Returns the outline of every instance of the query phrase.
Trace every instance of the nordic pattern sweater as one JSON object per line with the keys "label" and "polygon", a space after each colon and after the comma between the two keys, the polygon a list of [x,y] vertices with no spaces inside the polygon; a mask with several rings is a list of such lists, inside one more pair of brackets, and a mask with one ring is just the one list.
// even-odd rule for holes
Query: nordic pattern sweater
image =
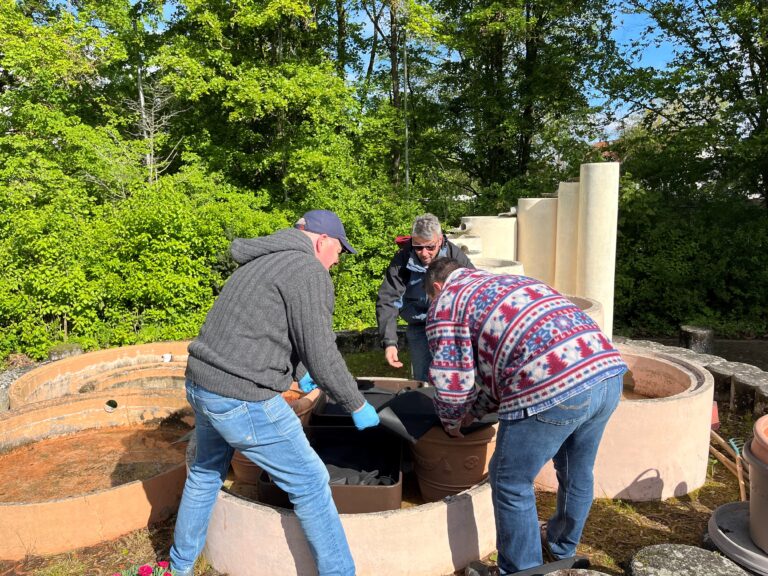
{"label": "nordic pattern sweater", "polygon": [[264,237],[252,239],[235,239],[231,246],[231,255],[240,265],[227,281],[208,314],[197,338],[190,344],[186,376],[205,389],[223,396],[249,401],[262,401],[288,389],[292,381],[300,378],[308,370],[316,383],[338,403],[351,412],[361,407],[365,401],[336,346],[332,323],[335,297],[330,275],[315,256],[311,240],[301,231],[289,228]]}
{"label": "nordic pattern sweater", "polygon": [[435,404],[442,422],[448,427],[456,426],[469,411],[477,417],[497,410],[501,419],[523,418],[545,410],[593,386],[606,378],[624,373],[627,368],[619,353],[588,315],[569,300],[544,283],[526,276],[502,275],[460,268],[449,275],[440,294],[428,312],[427,335],[434,358],[430,368],[430,381],[436,388]]}

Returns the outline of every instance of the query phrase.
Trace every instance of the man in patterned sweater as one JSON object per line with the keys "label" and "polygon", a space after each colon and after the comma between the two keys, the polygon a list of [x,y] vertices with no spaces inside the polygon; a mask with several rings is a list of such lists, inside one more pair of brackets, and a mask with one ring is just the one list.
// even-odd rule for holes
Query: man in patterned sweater
{"label": "man in patterned sweater", "polygon": [[[524,276],[502,275],[462,268],[454,259],[435,259],[426,273],[425,286],[432,303],[427,318],[427,336],[433,356],[428,379],[436,389],[435,405],[447,434],[461,437],[460,428],[490,412],[498,411],[499,423],[495,452],[489,466],[497,533],[498,566],[502,576],[542,564],[542,547],[557,560],[574,556],[593,498],[593,468],[598,446],[608,420],[620,400],[623,373],[628,369],[613,345],[592,320],[572,302],[542,282]],[[533,482],[539,470],[553,458],[559,483],[556,510],[540,533]]]}

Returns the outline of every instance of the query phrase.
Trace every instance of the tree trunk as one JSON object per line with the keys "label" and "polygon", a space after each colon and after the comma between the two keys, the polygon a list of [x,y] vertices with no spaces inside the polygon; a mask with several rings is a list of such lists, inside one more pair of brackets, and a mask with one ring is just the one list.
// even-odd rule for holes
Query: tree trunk
{"label": "tree trunk", "polygon": [[[520,89],[520,99],[522,107],[520,130],[518,141],[518,162],[517,171],[520,176],[527,174],[531,156],[532,141],[535,128],[534,95],[533,79],[538,59],[538,41],[536,32],[537,24],[533,30],[528,29],[526,33],[525,54],[522,68],[523,76]],[[526,22],[529,26],[532,19],[532,6],[530,2],[526,2],[525,14]]]}
{"label": "tree trunk", "polygon": [[338,74],[341,78],[345,78],[345,68],[348,59],[346,46],[347,38],[347,15],[344,0],[336,0],[337,31],[336,29],[337,36],[336,40],[337,46],[337,60],[336,65]]}
{"label": "tree trunk", "polygon": [[[399,26],[398,19],[397,0],[392,0],[390,7],[390,27],[389,50],[391,69],[391,102],[393,107],[397,110],[401,109],[399,64]],[[399,171],[401,159],[401,152],[399,144],[395,143],[392,148],[391,154],[392,158],[392,176],[393,182],[397,185],[399,182]]]}
{"label": "tree trunk", "polygon": [[379,29],[379,19],[382,12],[376,13],[375,1],[373,7],[373,14],[372,18],[373,28],[373,32],[370,55],[365,77],[365,84],[368,85],[371,79],[374,70],[376,54],[378,49]]}

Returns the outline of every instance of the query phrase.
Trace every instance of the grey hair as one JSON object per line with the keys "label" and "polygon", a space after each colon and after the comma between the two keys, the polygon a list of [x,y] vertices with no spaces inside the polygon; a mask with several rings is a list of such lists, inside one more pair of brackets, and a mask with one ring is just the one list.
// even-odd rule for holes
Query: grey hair
{"label": "grey hair", "polygon": [[414,221],[412,228],[412,236],[423,238],[432,238],[436,236],[440,238],[442,234],[440,222],[436,216],[430,213],[427,213],[417,217]]}

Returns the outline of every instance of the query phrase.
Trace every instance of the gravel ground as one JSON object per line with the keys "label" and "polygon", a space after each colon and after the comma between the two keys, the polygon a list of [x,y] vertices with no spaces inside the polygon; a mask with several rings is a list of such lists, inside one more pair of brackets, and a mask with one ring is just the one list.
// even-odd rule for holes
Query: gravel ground
{"label": "gravel ground", "polygon": [[32,364],[34,365],[8,369],[4,371],[0,371],[0,412],[8,409],[8,404],[7,395],[8,389],[12,382],[13,382],[25,373],[39,365],[40,364]]}

